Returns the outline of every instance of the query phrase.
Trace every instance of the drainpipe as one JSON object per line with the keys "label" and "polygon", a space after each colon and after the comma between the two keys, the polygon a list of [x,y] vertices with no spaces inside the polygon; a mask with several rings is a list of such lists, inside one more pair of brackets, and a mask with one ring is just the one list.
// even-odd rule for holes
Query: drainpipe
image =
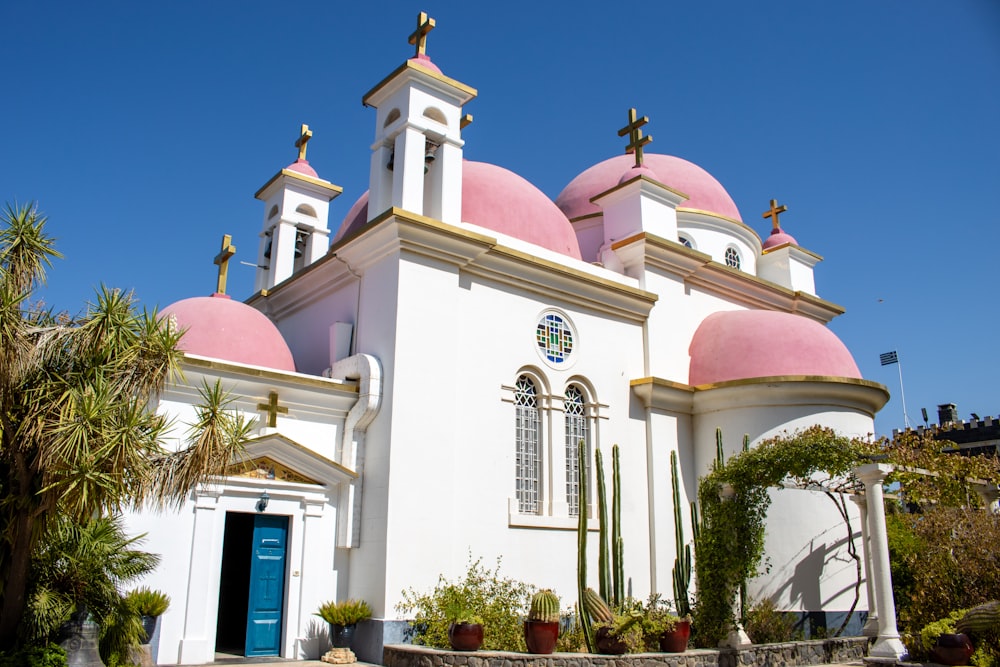
{"label": "drainpipe", "polygon": [[365,432],[379,410],[382,396],[382,369],[378,358],[368,354],[356,354],[334,362],[324,375],[333,379],[354,380],[359,382],[359,398],[346,417],[341,440],[337,447],[336,460],[342,465],[356,472],[358,477],[350,483],[342,485],[340,507],[344,510],[339,515],[344,518],[338,521],[337,547],[356,548],[360,546],[360,527],[364,458],[364,444]]}

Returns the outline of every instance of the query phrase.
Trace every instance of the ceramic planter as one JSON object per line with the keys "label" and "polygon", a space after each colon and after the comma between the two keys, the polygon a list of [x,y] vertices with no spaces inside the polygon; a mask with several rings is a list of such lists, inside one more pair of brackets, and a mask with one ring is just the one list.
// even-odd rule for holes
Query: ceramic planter
{"label": "ceramic planter", "polygon": [[941,634],[931,651],[933,659],[940,664],[953,666],[968,665],[969,659],[974,652],[974,648],[968,636],[964,634]]}
{"label": "ceramic planter", "polygon": [[453,650],[460,651],[477,651],[482,645],[484,636],[483,633],[483,626],[478,623],[452,623],[449,628],[448,635]]}
{"label": "ceramic planter", "polygon": [[554,650],[559,634],[559,622],[546,622],[542,621],[526,620],[524,623],[524,636],[528,652],[534,654],[551,654]]}
{"label": "ceramic planter", "polygon": [[682,653],[686,651],[690,635],[690,621],[685,620],[681,620],[676,622],[673,629],[662,634],[659,639],[660,650],[664,652],[675,653]]}
{"label": "ceramic planter", "polygon": [[352,642],[356,627],[356,624],[343,625],[330,623],[330,639],[331,643],[334,648],[349,648]]}
{"label": "ceramic planter", "polygon": [[597,629],[595,637],[595,642],[598,653],[608,655],[623,655],[627,650],[627,646],[623,640],[617,635],[612,634],[613,627],[604,626]]}

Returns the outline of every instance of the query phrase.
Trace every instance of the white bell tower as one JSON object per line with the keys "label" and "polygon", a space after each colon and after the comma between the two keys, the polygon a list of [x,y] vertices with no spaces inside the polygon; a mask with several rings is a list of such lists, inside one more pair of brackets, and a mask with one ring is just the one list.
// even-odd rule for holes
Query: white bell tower
{"label": "white bell tower", "polygon": [[416,55],[398,68],[363,97],[363,104],[377,109],[375,142],[372,146],[368,216],[369,221],[393,207],[453,224],[461,223],[462,167],[462,148],[461,129],[472,119],[462,116],[462,106],[476,97],[476,90],[444,75],[425,53],[427,33],[436,26],[434,21],[421,11],[416,30],[408,40],[416,46]]}
{"label": "white bell tower", "polygon": [[254,196],[265,203],[264,223],[260,239],[254,290],[258,292],[270,289],[293,274],[323,257],[328,250],[330,231],[328,227],[329,202],[342,193],[342,188],[320,178],[306,159],[306,146],[313,133],[304,123],[295,145],[299,152],[297,161],[275,174]]}

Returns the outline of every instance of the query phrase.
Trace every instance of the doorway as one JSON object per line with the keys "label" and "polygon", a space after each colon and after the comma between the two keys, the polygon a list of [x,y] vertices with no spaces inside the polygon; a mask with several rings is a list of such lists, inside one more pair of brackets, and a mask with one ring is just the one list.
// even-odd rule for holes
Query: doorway
{"label": "doorway", "polygon": [[281,642],[285,576],[285,563],[288,517],[245,513],[229,512],[226,516],[223,544],[219,599],[216,633],[216,652],[229,655],[256,656],[279,655]]}

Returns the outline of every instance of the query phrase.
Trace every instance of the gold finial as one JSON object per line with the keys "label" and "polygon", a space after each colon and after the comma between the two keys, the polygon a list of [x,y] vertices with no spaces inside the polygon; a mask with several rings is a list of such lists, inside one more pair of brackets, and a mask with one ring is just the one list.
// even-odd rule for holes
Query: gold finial
{"label": "gold finial", "polygon": [[214,258],[214,264],[219,266],[216,292],[220,294],[225,294],[228,270],[228,265],[229,259],[236,253],[236,247],[231,244],[231,236],[227,234],[223,236],[220,253]]}
{"label": "gold finial", "polygon": [[787,207],[784,205],[778,206],[775,199],[770,199],[770,209],[762,214],[762,218],[772,218],[773,230],[777,230],[780,229],[779,222],[779,215],[782,213],[787,211]]}
{"label": "gold finial", "polygon": [[267,427],[276,427],[277,414],[288,414],[288,407],[278,405],[278,393],[273,391],[269,393],[268,403],[262,403],[257,405],[257,410],[267,411],[268,414]]}
{"label": "gold finial", "polygon": [[293,145],[299,150],[298,159],[301,160],[305,160],[306,158],[307,143],[312,138],[313,134],[306,123],[301,125],[300,135]]}
{"label": "gold finial", "polygon": [[473,114],[466,113],[461,117],[460,122],[460,129],[464,129],[473,122]]}
{"label": "gold finial", "polygon": [[425,55],[426,51],[426,38],[428,33],[434,28],[436,24],[434,18],[429,18],[426,12],[420,12],[418,16],[417,27],[416,31],[409,36],[408,43],[416,46],[416,51],[415,56]]}
{"label": "gold finial", "polygon": [[630,142],[626,147],[626,154],[635,154],[635,167],[641,167],[643,163],[643,147],[652,141],[652,136],[643,136],[641,127],[649,121],[647,115],[637,119],[637,113],[635,108],[630,108],[628,114],[629,124],[618,131],[618,136],[622,136],[629,135]]}

